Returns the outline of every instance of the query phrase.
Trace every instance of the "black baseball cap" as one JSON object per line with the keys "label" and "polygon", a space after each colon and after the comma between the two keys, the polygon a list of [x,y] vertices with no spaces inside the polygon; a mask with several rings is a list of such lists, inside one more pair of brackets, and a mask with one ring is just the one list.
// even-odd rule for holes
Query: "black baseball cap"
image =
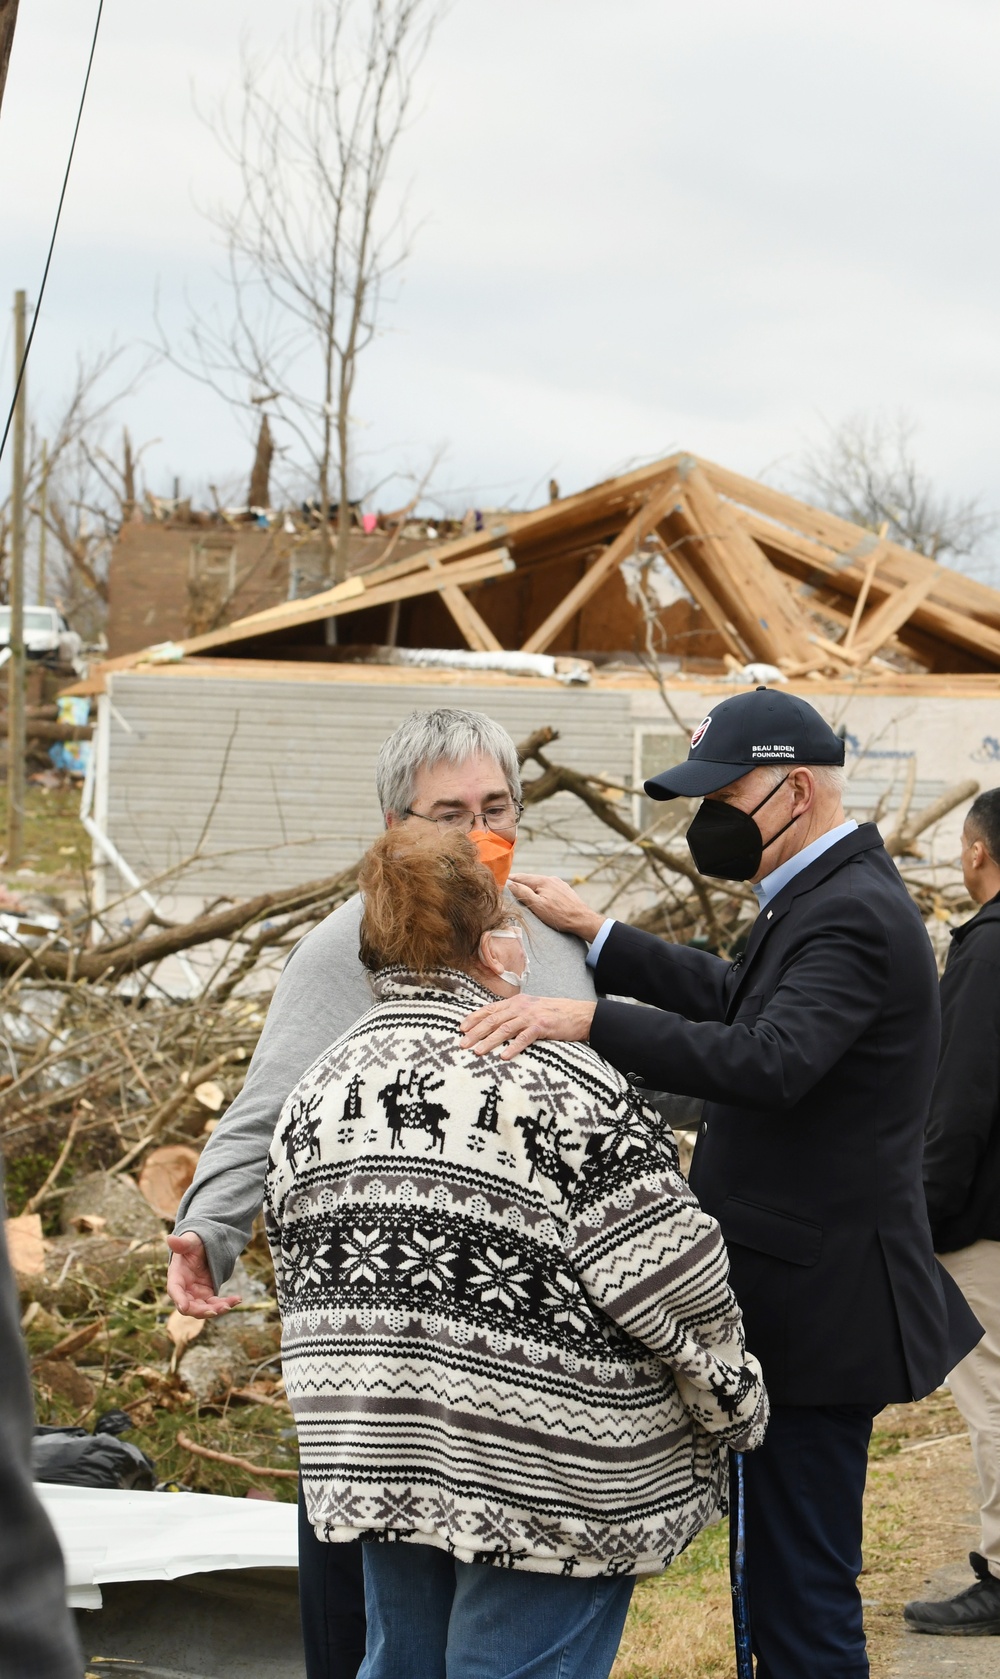
{"label": "black baseball cap", "polygon": [[702,797],[723,788],[762,764],[841,765],[845,762],[845,742],[809,703],[790,693],[759,687],[753,691],[734,695],[715,706],[693,732],[687,760],[644,782],[645,793],[653,799],[666,800],[679,796]]}

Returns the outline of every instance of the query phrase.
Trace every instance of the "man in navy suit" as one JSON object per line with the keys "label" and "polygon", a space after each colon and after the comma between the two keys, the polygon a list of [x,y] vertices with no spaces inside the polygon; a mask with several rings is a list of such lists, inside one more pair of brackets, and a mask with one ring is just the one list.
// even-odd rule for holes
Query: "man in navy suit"
{"label": "man in navy suit", "polygon": [[[586,1039],[615,1065],[655,1088],[706,1099],[691,1173],[700,1202],[721,1222],[750,1347],[761,1360],[773,1410],[765,1446],[746,1460],[747,1559],[752,1635],[760,1679],[862,1679],[869,1673],[857,1579],[861,1566],[862,1505],[872,1418],[885,1404],[920,1398],[936,1387],[982,1332],[958,1291],[934,1257],[921,1180],[922,1143],[940,1031],[937,974],[927,934],[874,825],[845,820],[842,802],[843,743],[812,706],[791,694],[760,689],[722,701],[693,733],[687,761],[644,784],[651,798],[702,797],[687,840],[702,875],[749,881],[761,906],[744,953],[733,961],[665,941],[593,914],[563,882],[516,876],[511,885],[540,918],[587,939],[600,1000],[594,1004],[522,997],[483,1008],[464,1023],[465,1041],[481,1053],[503,1044],[506,1057],[539,1038]],[[632,997],[654,1009],[606,998]]]}

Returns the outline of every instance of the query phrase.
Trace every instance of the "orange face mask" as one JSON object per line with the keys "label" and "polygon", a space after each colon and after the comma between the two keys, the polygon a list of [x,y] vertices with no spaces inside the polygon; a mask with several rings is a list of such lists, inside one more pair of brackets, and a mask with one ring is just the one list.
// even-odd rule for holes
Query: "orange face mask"
{"label": "orange face mask", "polygon": [[491,873],[501,889],[506,885],[511,869],[515,842],[486,829],[474,829],[469,833],[468,838],[475,848],[480,861]]}

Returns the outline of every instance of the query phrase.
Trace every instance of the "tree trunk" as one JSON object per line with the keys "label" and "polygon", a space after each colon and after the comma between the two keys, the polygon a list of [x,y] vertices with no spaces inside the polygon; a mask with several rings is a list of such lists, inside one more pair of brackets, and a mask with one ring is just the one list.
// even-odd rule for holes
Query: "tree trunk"
{"label": "tree trunk", "polygon": [[267,415],[262,413],[250,483],[248,501],[251,508],[268,508],[270,504],[269,480],[274,448]]}
{"label": "tree trunk", "polygon": [[123,460],[122,481],[123,485],[122,502],[122,522],[125,523],[131,519],[135,510],[135,464],[131,440],[128,428],[123,428]]}
{"label": "tree trunk", "polygon": [[350,503],[348,497],[348,482],[346,470],[342,467],[339,476],[340,492],[338,513],[337,538],[334,562],[334,581],[338,583],[347,578],[350,556],[350,542],[352,518]]}

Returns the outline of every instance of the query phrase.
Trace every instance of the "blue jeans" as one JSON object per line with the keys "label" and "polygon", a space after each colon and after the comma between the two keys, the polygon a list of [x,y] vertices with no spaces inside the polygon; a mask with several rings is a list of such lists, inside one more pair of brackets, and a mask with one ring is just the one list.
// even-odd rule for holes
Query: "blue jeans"
{"label": "blue jeans", "polygon": [[366,1542],[363,1547],[368,1638],[367,1652],[357,1679],[606,1679],[615,1658],[634,1584],[633,1577],[563,1577],[460,1562],[442,1550],[417,1544]]}

